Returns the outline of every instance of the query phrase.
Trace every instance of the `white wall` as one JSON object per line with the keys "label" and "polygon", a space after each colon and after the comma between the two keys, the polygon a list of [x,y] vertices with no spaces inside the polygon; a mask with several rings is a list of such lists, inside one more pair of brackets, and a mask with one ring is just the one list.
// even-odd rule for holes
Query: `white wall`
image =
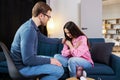
{"label": "white wall", "polygon": [[50,37],[64,37],[63,32],[63,27],[65,23],[69,21],[74,21],[78,26],[82,26],[81,25],[88,28],[85,32],[85,29],[84,31],[88,37],[102,37],[102,1],[100,0],[49,0],[49,4],[51,7],[53,11],[52,12],[53,18],[55,25],[53,32],[50,35]]}
{"label": "white wall", "polygon": [[107,19],[120,18],[120,4],[115,4],[113,5],[107,5],[103,6],[103,19]]}
{"label": "white wall", "polygon": [[50,6],[52,9],[52,13],[53,17],[52,15],[55,25],[54,23],[55,26],[53,31],[51,35],[50,33],[50,37],[63,37],[63,27],[65,23],[69,21],[73,21],[78,25],[80,25],[80,4],[81,0],[50,0],[49,2]]}

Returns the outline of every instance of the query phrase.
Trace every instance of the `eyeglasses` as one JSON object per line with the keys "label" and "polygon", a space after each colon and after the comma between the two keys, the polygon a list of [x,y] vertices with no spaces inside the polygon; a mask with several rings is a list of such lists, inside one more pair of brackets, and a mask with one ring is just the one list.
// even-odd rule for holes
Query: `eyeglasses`
{"label": "eyeglasses", "polygon": [[52,17],[44,13],[43,14],[49,18],[50,18]]}

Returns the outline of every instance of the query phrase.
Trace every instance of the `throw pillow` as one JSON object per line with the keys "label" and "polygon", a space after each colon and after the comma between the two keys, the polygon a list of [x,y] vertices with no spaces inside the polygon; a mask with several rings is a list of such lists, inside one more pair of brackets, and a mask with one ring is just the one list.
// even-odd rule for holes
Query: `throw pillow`
{"label": "throw pillow", "polygon": [[114,43],[93,43],[91,49],[91,55],[94,62],[96,62],[103,63],[108,65],[109,63],[110,55],[112,51],[112,49],[114,45]]}

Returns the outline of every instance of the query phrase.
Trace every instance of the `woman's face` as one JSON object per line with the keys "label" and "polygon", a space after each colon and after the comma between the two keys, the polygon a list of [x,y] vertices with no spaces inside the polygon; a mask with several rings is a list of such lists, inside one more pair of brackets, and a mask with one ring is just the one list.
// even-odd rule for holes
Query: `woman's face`
{"label": "woman's face", "polygon": [[73,38],[71,34],[68,30],[68,29],[65,28],[64,31],[69,38]]}

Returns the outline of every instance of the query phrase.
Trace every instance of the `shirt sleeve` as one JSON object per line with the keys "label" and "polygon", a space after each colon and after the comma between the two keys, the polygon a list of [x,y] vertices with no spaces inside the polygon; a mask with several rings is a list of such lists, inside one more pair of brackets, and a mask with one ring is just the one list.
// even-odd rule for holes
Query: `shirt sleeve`
{"label": "shirt sleeve", "polygon": [[70,56],[70,50],[69,50],[67,45],[65,44],[64,43],[63,50],[61,52],[63,56],[68,57],[66,56]]}
{"label": "shirt sleeve", "polygon": [[84,36],[83,35],[80,39],[79,37],[77,41],[81,41],[81,43],[78,48],[74,49],[76,48],[72,48],[70,51],[72,55],[72,56],[79,57],[83,55],[85,54],[83,53],[85,53],[89,50],[87,44],[87,38]]}
{"label": "shirt sleeve", "polygon": [[62,42],[62,39],[54,38],[50,38],[44,35],[39,31],[38,34],[38,39],[41,43],[42,42],[50,44],[58,44]]}

